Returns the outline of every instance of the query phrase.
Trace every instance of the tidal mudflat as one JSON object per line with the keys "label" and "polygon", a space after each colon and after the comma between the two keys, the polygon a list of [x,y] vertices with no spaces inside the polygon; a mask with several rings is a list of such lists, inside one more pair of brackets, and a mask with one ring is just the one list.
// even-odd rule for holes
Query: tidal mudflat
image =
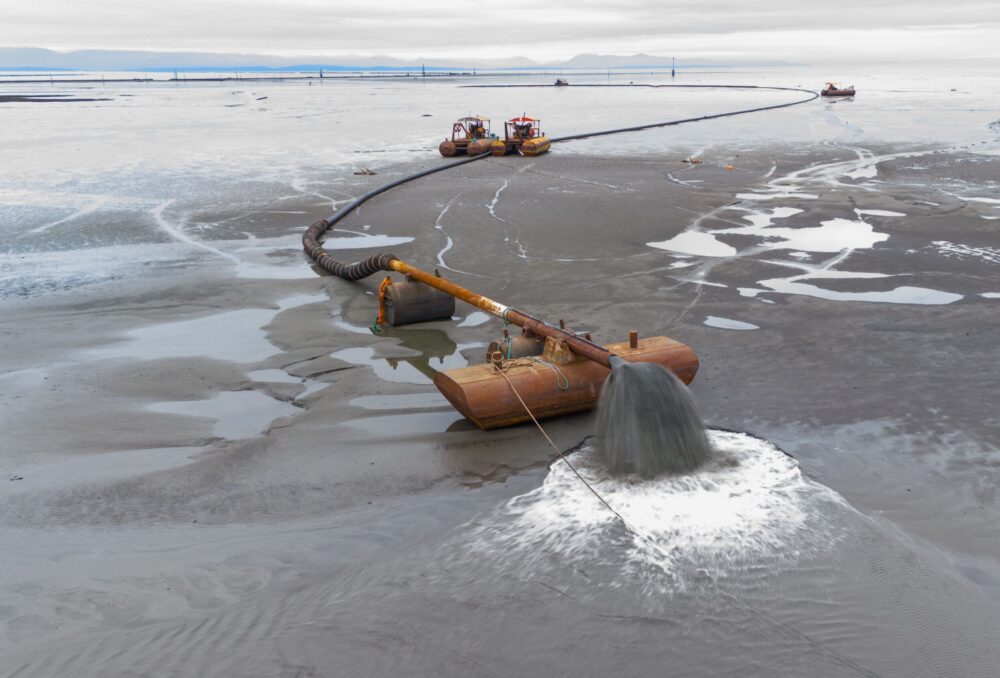
{"label": "tidal mudflat", "polygon": [[[613,674],[683,674],[777,676],[993,676],[1000,657],[1000,514],[995,373],[1000,282],[1000,146],[988,79],[901,85],[887,77],[859,83],[858,98],[561,147],[542,157],[492,159],[410,184],[369,203],[330,233],[337,253],[354,260],[384,248],[497,299],[616,342],[631,328],[690,343],[703,363],[692,390],[724,461],[687,476],[633,484],[605,476],[590,450],[591,414],[552,420],[545,429],[645,537],[623,530],[559,463],[533,426],[481,433],[456,414],[429,384],[434,371],[477,361],[503,325],[459,304],[457,319],[371,335],[377,278],[354,285],[316,274],[299,250],[302,228],[380,183],[440,162],[432,150],[456,111],[531,109],[564,133],[731,108],[770,94],[634,92],[610,102],[596,91],[472,90],[447,82],[272,86],[263,102],[252,91],[214,86],[88,92],[98,102],[3,102],[0,122],[20,133],[1,147],[0,223],[7,250],[0,258],[0,541],[0,676]],[[793,86],[818,73],[769,74]],[[377,119],[351,125],[376,100]],[[739,81],[744,74],[714,74],[705,81]],[[386,124],[400,133],[379,142]]]}

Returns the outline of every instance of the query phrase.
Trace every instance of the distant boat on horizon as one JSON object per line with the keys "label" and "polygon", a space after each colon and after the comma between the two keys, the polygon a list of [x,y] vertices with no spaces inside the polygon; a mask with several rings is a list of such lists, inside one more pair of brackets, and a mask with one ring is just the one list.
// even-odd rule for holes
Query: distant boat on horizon
{"label": "distant boat on horizon", "polygon": [[821,91],[821,95],[829,97],[842,96],[854,96],[856,92],[853,85],[846,87],[839,87],[838,83],[827,82],[825,88]]}

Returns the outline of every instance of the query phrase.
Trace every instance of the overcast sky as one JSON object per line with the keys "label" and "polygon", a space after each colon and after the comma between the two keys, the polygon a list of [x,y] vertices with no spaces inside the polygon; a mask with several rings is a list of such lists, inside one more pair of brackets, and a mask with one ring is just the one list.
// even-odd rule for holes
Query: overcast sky
{"label": "overcast sky", "polygon": [[445,57],[503,58],[521,55],[538,60],[558,60],[585,52],[628,54],[639,52],[684,58],[789,59],[806,62],[835,59],[932,59],[994,57],[1000,52],[1000,0],[758,0],[657,1],[653,0],[514,0],[486,2],[419,0],[0,0],[0,46],[60,49],[125,49],[265,53],[293,56],[389,55],[402,58]]}

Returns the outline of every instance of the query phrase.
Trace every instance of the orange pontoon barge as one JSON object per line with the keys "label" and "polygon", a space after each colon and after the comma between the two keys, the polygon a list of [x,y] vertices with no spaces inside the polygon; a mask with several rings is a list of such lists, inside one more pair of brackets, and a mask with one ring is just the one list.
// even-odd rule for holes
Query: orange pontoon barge
{"label": "orange pontoon barge", "polygon": [[515,151],[522,155],[531,157],[539,155],[549,150],[551,142],[542,132],[539,119],[522,116],[510,120],[505,123],[505,136],[504,140],[497,139],[492,142],[491,149],[494,156],[503,156],[510,152]]}
{"label": "orange pontoon barge", "polygon": [[488,151],[495,136],[490,133],[490,119],[482,116],[468,116],[459,119],[453,125],[451,139],[445,139],[439,146],[439,150],[442,156],[450,157],[460,154],[478,155]]}

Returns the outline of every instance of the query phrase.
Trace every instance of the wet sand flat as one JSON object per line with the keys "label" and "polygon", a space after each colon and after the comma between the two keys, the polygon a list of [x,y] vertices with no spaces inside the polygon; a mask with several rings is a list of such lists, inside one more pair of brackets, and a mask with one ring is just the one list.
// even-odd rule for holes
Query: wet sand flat
{"label": "wet sand flat", "polygon": [[[997,507],[996,322],[1000,275],[998,157],[963,146],[876,144],[770,144],[705,150],[702,164],[681,163],[696,147],[631,158],[554,152],[544,157],[492,159],[404,186],[372,201],[329,234],[346,260],[385,249],[497,300],[612,342],[631,329],[690,343],[703,363],[691,390],[730,464],[637,488],[605,477],[587,449],[594,422],[589,413],[545,422],[547,432],[663,548],[650,551],[587,500],[533,426],[482,433],[463,420],[432,389],[432,371],[478,362],[503,325],[459,304],[457,319],[372,334],[378,276],[354,285],[315,273],[298,250],[301,228],[351,196],[436,160],[381,166],[375,178],[338,172],[296,191],[262,180],[239,211],[175,199],[126,211],[139,243],[38,255],[73,275],[11,274],[0,327],[1,480],[0,675],[468,675],[663,671],[725,675],[992,676],[1000,627],[1000,539]],[[109,278],[72,268],[74,256],[109,264]],[[99,204],[80,223],[108,215]]]}

